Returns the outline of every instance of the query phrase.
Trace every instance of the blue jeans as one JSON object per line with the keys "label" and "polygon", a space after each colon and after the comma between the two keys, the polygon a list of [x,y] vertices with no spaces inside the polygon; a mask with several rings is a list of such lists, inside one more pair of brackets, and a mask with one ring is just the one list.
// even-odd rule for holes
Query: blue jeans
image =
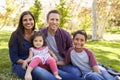
{"label": "blue jeans", "polygon": [[105,68],[101,66],[99,66],[100,70],[101,70],[101,74],[104,78],[106,80],[116,80],[116,78],[109,74]]}
{"label": "blue jeans", "polygon": [[95,72],[91,72],[91,73],[85,75],[85,80],[106,80],[103,78],[104,77],[99,74]]}
{"label": "blue jeans", "polygon": [[[77,70],[77,69],[76,67],[74,72],[74,67],[70,65],[66,66],[62,66],[58,67],[60,68],[58,71],[59,74],[62,78],[62,80],[83,80],[85,79],[81,79],[79,75],[78,77],[78,73],[80,76],[80,74],[79,70]],[[33,69],[32,74],[33,80],[57,80],[52,73],[40,67],[35,67],[37,68]],[[15,72],[19,77],[24,78],[25,73],[26,71],[22,69],[22,65],[18,64],[20,65],[14,65],[13,68],[13,72]],[[71,72],[72,73],[69,73],[69,69]],[[77,72],[75,73],[75,71],[77,71],[79,72]]]}
{"label": "blue jeans", "polygon": [[99,67],[101,71],[101,73],[99,74],[95,72],[91,72],[86,75],[85,79],[88,80],[117,80],[116,77],[114,77],[108,73],[104,67],[100,66]]}
{"label": "blue jeans", "polygon": [[58,66],[59,70],[61,70],[71,74],[75,76],[81,77],[82,75],[81,71],[76,67],[69,64],[69,65],[62,66]]}

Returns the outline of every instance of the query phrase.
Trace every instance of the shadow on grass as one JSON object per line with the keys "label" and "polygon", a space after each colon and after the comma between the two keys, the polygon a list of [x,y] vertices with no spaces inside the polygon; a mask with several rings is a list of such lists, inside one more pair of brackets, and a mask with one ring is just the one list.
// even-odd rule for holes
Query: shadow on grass
{"label": "shadow on grass", "polygon": [[98,46],[96,45],[101,46],[99,45],[103,46],[115,48],[120,48],[117,46],[120,46],[120,43],[119,42],[115,42],[103,41],[95,41],[89,40],[88,43],[90,45],[96,44],[94,45]]}
{"label": "shadow on grass", "polygon": [[[120,72],[120,59],[119,61],[120,57],[120,54],[115,54],[109,51],[105,51],[100,49],[94,49],[96,48],[92,49],[97,59],[97,61],[105,65],[106,66],[110,67]],[[117,57],[115,60],[114,56],[118,56]],[[113,56],[113,54],[114,54],[114,55]]]}

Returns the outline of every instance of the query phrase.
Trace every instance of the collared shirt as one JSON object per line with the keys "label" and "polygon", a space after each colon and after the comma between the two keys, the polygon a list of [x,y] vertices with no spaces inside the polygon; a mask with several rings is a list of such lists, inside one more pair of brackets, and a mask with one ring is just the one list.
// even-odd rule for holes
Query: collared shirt
{"label": "collared shirt", "polygon": [[[57,47],[58,50],[60,55],[64,58],[65,58],[65,54],[66,54],[68,49],[71,47],[72,47],[72,40],[70,34],[66,31],[60,28],[58,28],[55,34],[55,39]],[[48,34],[48,27],[41,30],[41,31],[45,36],[46,38]]]}

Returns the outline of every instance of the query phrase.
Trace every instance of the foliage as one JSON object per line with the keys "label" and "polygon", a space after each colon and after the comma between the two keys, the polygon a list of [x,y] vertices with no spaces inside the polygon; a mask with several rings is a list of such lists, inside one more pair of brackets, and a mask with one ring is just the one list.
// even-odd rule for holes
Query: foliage
{"label": "foliage", "polygon": [[[78,15],[79,18],[81,22],[79,23],[81,23],[79,27],[82,29],[86,30],[87,29],[91,27],[92,25],[92,18],[90,17],[92,17],[90,13],[91,13],[91,10],[84,8],[82,8],[82,9]],[[84,14],[83,15],[83,13],[84,13]]]}
{"label": "foliage", "polygon": [[120,8],[120,0],[110,0],[111,5],[110,3],[111,8],[111,12],[110,16],[111,16],[109,19],[109,21],[112,23],[108,24],[111,26],[109,27],[114,26],[120,26],[120,10],[119,12]]}
{"label": "foliage", "polygon": [[42,5],[39,0],[35,0],[34,4],[30,9],[30,10],[33,14],[35,18],[36,22],[37,25],[35,25],[39,28],[40,28],[42,24],[43,24],[41,19],[40,18],[42,11],[41,13],[42,7]]}
{"label": "foliage", "polygon": [[[10,22],[11,24],[13,19],[12,16],[13,12],[15,11],[16,7],[13,7],[15,2],[13,1],[15,0],[12,0],[13,4],[12,2],[11,4],[11,0],[6,0],[6,7],[2,7],[4,8],[3,12],[0,12],[0,22],[1,26],[0,29],[6,25],[10,25]],[[13,23],[14,23],[14,22],[13,21]]]}
{"label": "foliage", "polygon": [[71,9],[70,4],[68,7],[66,4],[66,0],[60,0],[60,4],[58,5],[56,5],[56,9],[60,11],[61,16],[60,23],[60,27],[64,28],[63,27],[65,28],[66,26],[64,25],[70,21],[70,7]]}
{"label": "foliage", "polygon": [[116,26],[116,29],[119,25],[120,27],[120,12],[118,11],[120,8],[120,1],[118,0],[100,0],[98,1],[97,2],[97,15],[98,29],[98,34],[99,38],[103,38],[104,32],[106,28],[111,28]]}

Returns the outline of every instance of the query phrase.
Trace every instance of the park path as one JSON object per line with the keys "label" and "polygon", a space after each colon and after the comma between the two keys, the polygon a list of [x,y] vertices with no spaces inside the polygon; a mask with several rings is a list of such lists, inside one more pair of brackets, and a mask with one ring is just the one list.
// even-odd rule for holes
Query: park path
{"label": "park path", "polygon": [[110,34],[106,33],[105,35],[104,33],[103,39],[109,41],[120,41],[120,34]]}

